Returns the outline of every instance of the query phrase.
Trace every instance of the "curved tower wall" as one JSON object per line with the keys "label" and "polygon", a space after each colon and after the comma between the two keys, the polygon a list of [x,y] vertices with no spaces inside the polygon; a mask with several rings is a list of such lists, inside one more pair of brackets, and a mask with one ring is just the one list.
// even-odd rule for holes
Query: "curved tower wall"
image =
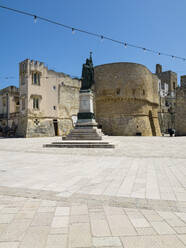
{"label": "curved tower wall", "polygon": [[113,64],[108,64],[95,67],[95,104],[96,120],[101,126],[104,133],[110,135],[116,135],[131,136],[129,135],[157,136],[161,135],[158,120],[158,115],[157,113],[159,101],[158,96],[158,78],[150,72],[145,66],[132,63],[115,63]]}

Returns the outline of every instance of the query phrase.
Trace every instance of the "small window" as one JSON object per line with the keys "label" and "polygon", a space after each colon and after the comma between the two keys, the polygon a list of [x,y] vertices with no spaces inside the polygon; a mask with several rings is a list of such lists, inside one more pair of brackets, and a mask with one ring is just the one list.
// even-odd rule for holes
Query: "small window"
{"label": "small window", "polygon": [[34,122],[35,126],[39,126],[40,125],[40,121],[37,119],[35,119]]}
{"label": "small window", "polygon": [[56,106],[53,106],[53,109],[56,110]]}
{"label": "small window", "polygon": [[145,95],[145,90],[143,90],[143,95]]}
{"label": "small window", "polygon": [[39,109],[39,98],[38,97],[34,97],[33,100],[33,109]]}
{"label": "small window", "polygon": [[132,90],[133,96],[135,96],[135,89]]}
{"label": "small window", "polygon": [[56,90],[56,86],[53,86],[53,90]]}
{"label": "small window", "polygon": [[25,110],[25,98],[23,98],[22,101],[22,110]]}
{"label": "small window", "polygon": [[36,85],[40,85],[40,73],[38,72],[33,72],[32,75],[32,84]]}
{"label": "small window", "polygon": [[7,106],[6,105],[6,98],[3,98],[3,107]]}
{"label": "small window", "polygon": [[176,88],[176,84],[177,83],[173,82],[173,90],[177,89]]}
{"label": "small window", "polygon": [[120,89],[116,89],[116,94],[119,95],[120,93]]}

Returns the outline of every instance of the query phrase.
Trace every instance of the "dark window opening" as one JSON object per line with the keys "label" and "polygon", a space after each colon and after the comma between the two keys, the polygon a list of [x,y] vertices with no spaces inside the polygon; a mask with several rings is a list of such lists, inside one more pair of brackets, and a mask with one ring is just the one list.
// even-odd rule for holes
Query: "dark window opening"
{"label": "dark window opening", "polygon": [[39,98],[35,97],[33,99],[33,109],[39,109]]}
{"label": "dark window opening", "polygon": [[121,94],[120,93],[120,89],[117,89],[116,92],[117,95]]}
{"label": "dark window opening", "polygon": [[53,121],[53,124],[55,136],[56,136],[60,135],[58,133],[58,122],[55,118]]}

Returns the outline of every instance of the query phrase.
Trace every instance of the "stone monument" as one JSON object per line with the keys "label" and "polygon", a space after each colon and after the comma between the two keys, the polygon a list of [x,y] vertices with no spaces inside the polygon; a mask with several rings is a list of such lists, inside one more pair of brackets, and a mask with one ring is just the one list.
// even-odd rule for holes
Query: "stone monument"
{"label": "stone monument", "polygon": [[90,58],[86,59],[86,63],[84,65],[83,63],[82,74],[82,85],[80,91],[80,100],[79,111],[76,125],[74,129],[70,132],[70,134],[65,137],[62,138],[65,140],[101,140],[103,135],[103,134],[100,129],[97,128],[98,125],[95,120],[93,105],[93,97],[92,86],[94,83],[94,69],[92,59],[92,53],[90,53]]}
{"label": "stone monument", "polygon": [[86,64],[83,64],[82,73],[82,84],[80,89],[79,100],[80,100],[78,116],[77,121],[75,127],[66,137],[61,138],[65,141],[59,142],[54,142],[51,144],[47,144],[43,147],[74,148],[114,148],[114,145],[107,142],[101,142],[103,134],[101,130],[97,128],[97,124],[95,120],[93,105],[93,97],[92,86],[94,83],[94,69],[92,59],[92,53],[90,53],[90,58],[86,60]]}

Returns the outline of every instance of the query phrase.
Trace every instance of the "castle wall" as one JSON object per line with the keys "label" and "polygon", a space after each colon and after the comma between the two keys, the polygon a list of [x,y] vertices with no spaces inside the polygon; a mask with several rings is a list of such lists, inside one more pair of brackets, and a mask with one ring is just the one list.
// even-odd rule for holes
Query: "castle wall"
{"label": "castle wall", "polygon": [[96,120],[102,127],[103,132],[109,135],[138,135],[140,134],[144,136],[161,135],[158,119],[158,113],[157,113],[159,101],[158,94],[158,79],[145,67],[141,65],[130,63],[117,63],[113,64],[108,64],[95,67],[95,93],[96,115]]}

